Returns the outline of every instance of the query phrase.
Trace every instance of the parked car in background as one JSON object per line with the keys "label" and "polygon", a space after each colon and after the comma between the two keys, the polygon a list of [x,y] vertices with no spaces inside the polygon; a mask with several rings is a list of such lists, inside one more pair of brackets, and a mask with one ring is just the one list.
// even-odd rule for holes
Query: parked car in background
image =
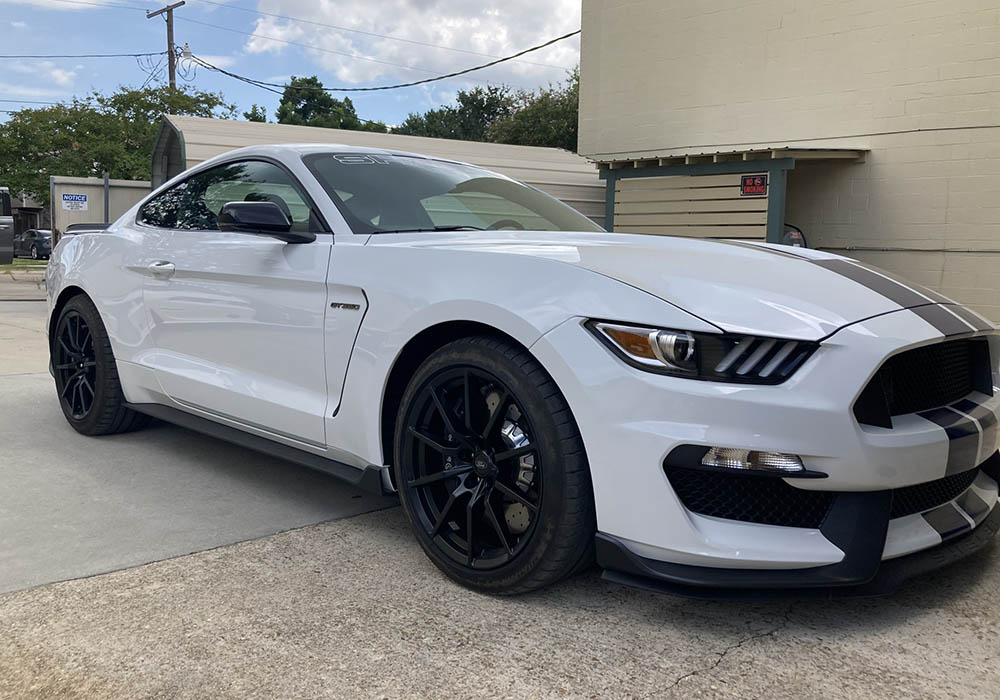
{"label": "parked car in background", "polygon": [[28,257],[34,259],[46,259],[50,257],[52,234],[50,229],[30,229],[20,234],[15,235],[13,241],[14,257]]}
{"label": "parked car in background", "polygon": [[70,426],[86,436],[125,432],[154,416],[306,464],[367,488],[397,492],[418,542],[433,562],[456,581],[480,591],[511,594],[533,590],[580,571],[596,559],[610,580],[656,589],[712,595],[715,589],[846,589],[865,594],[889,591],[905,578],[952,562],[988,544],[998,529],[1000,335],[993,324],[944,296],[854,260],[816,250],[751,242],[606,232],[570,207],[527,185],[474,166],[404,153],[335,146],[284,145],[243,148],[204,162],[156,190],[104,232],[62,237],[47,268],[48,328],[57,399]]}

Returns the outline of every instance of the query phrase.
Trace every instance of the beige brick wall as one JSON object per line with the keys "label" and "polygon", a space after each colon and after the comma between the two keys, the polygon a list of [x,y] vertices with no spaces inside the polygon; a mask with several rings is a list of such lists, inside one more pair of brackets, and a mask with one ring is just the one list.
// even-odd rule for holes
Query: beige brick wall
{"label": "beige brick wall", "polygon": [[[990,0],[696,0],[582,0],[580,153],[589,157],[660,155],[689,146],[769,145],[881,132],[997,123],[1000,106],[1000,2]],[[927,158],[936,158],[948,147],[931,142],[919,146]]]}
{"label": "beige brick wall", "polygon": [[583,0],[581,74],[580,153],[596,160],[637,159],[690,153],[818,145],[871,149],[864,163],[799,163],[789,177],[787,220],[805,229],[811,246],[831,248],[892,270],[967,304],[1000,321],[1000,0]]}
{"label": "beige brick wall", "polygon": [[805,230],[811,247],[823,248],[881,266],[975,308],[995,322],[1000,322],[1000,130],[962,130],[874,137],[865,163],[798,163],[788,178],[786,220]]}

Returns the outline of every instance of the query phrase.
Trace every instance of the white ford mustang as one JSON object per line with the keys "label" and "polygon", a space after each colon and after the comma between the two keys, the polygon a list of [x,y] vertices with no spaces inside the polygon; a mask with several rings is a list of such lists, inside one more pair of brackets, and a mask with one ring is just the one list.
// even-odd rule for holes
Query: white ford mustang
{"label": "white ford mustang", "polygon": [[65,419],[81,434],[96,435],[135,429],[150,415],[270,452],[372,489],[398,493],[419,543],[433,562],[457,582],[485,591],[516,594],[550,584],[596,561],[611,580],[691,594],[771,590],[883,592],[915,573],[948,563],[988,543],[998,528],[998,337],[991,323],[946,298],[855,261],[820,252],[758,244],[605,233],[574,210],[530,187],[476,167],[404,153],[304,145],[243,148],[203,163],[162,186],[105,231],[64,237],[48,265],[52,370]]}

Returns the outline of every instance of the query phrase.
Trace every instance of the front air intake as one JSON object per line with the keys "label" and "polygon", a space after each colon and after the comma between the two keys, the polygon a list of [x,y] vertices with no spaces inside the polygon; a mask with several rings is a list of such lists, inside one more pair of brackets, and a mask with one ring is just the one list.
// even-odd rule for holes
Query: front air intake
{"label": "front air intake", "polygon": [[890,357],[877,372],[857,400],[854,407],[855,416],[860,423],[891,429],[893,416],[915,413],[945,406],[961,399],[974,391],[992,396],[992,374],[988,344],[986,338],[965,338],[919,347]]}

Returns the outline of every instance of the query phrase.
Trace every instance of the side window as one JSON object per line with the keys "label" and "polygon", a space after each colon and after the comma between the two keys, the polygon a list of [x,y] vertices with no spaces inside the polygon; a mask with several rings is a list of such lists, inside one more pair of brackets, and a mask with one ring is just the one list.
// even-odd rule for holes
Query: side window
{"label": "side window", "polygon": [[270,163],[259,161],[247,161],[223,165],[199,173],[149,201],[139,212],[139,221],[148,225],[185,230],[218,230],[217,217],[226,203],[237,201],[270,201],[280,207],[289,218],[295,231],[317,231],[319,227],[315,216],[298,186],[284,170]]}

